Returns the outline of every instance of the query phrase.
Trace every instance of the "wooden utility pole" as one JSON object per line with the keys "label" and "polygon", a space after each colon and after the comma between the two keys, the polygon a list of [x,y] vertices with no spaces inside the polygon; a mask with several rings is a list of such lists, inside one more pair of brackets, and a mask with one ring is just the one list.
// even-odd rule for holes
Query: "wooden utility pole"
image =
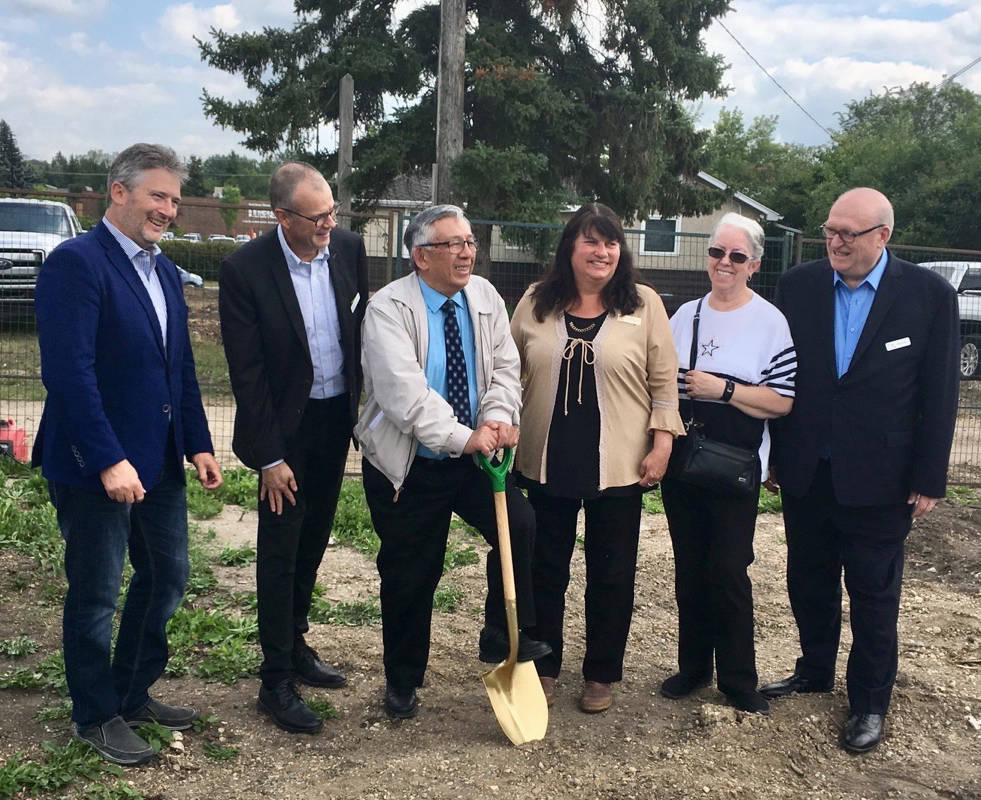
{"label": "wooden utility pole", "polygon": [[436,177],[433,195],[436,204],[454,202],[455,194],[450,171],[453,162],[463,151],[463,116],[466,7],[465,0],[440,0],[440,32],[436,148]]}
{"label": "wooden utility pole", "polygon": [[339,226],[350,229],[351,218],[347,215],[351,209],[351,192],[347,185],[347,179],[351,174],[353,166],[353,78],[348,72],[339,81],[339,139],[338,162],[338,195],[336,200],[346,214],[342,217],[338,217]]}

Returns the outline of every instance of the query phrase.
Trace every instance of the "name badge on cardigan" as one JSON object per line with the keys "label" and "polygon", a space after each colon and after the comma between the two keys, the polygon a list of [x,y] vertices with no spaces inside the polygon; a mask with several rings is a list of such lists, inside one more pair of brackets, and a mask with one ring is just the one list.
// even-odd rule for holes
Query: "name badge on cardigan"
{"label": "name badge on cardigan", "polygon": [[911,346],[911,341],[909,337],[905,337],[887,342],[886,341],[885,348],[887,351],[891,351]]}
{"label": "name badge on cardigan", "polygon": [[641,324],[641,320],[637,317],[632,315],[628,315],[617,318],[622,322],[636,326]]}

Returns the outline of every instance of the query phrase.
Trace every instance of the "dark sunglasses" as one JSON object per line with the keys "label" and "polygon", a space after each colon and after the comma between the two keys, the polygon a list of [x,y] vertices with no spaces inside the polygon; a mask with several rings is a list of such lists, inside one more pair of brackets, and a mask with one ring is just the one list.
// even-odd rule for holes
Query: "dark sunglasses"
{"label": "dark sunglasses", "polygon": [[[751,256],[738,251],[732,250],[728,252],[730,262],[740,265],[748,261]],[[725,249],[715,246],[710,246],[707,250],[709,256],[714,259],[721,259],[727,254]]]}

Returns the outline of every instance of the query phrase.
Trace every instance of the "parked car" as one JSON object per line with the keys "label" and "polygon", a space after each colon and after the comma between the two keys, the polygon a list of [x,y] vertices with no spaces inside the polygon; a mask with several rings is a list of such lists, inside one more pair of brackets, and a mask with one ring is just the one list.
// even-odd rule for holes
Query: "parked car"
{"label": "parked car", "polygon": [[208,242],[219,241],[224,241],[233,242],[234,240],[231,236],[217,234],[213,234],[208,237]]}
{"label": "parked car", "polygon": [[981,379],[981,365],[978,360],[981,355],[981,262],[942,261],[942,262],[923,262],[920,266],[930,269],[945,278],[957,290],[961,331],[960,371],[962,378],[973,379]]}
{"label": "parked car", "polygon": [[166,231],[160,236],[161,240],[174,240],[176,235],[171,231]]}
{"label": "parked car", "polygon": [[199,288],[203,287],[203,278],[199,275],[195,273],[191,273],[179,266],[175,265],[176,266],[181,280],[182,286],[191,285]]}
{"label": "parked car", "polygon": [[240,243],[245,243],[250,241],[250,237],[246,234],[239,234],[234,237],[234,241]]}
{"label": "parked car", "polygon": [[203,241],[201,234],[191,232],[193,233],[186,233],[180,238],[186,241],[199,242]]}
{"label": "parked car", "polygon": [[64,203],[37,199],[15,198],[0,198],[0,304],[33,304],[34,288],[40,267],[50,252],[62,242],[81,234],[83,230],[73,210]]}

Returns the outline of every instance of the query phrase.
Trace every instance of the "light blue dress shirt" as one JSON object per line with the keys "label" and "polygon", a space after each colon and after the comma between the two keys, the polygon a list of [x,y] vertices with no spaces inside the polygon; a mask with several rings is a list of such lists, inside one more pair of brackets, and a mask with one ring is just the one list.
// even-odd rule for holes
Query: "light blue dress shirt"
{"label": "light blue dress shirt", "polygon": [[329,252],[325,249],[319,252],[311,262],[303,262],[293,252],[286,241],[281,226],[277,226],[278,238],[286,260],[303,320],[313,365],[313,383],[310,394],[311,399],[325,399],[338,396],[347,390],[343,369],[344,364],[340,338],[340,328],[335,295],[330,279]]}
{"label": "light blue dress shirt", "polygon": [[168,317],[165,296],[155,266],[156,257],[162,250],[155,244],[151,252],[142,248],[117,228],[104,216],[102,220],[106,227],[119,244],[127,257],[133,265],[142,283],[147,291],[159,323],[164,348],[166,352],[167,333],[167,321]]}
{"label": "light blue dress shirt", "polygon": [[[477,389],[475,375],[475,365],[476,361],[474,329],[464,293],[461,291],[449,298],[429,286],[417,275],[418,280],[427,312],[429,344],[425,368],[425,375],[429,386],[440,394],[444,399],[448,397],[447,388],[446,348],[444,322],[443,305],[448,298],[453,301],[460,332],[467,372],[469,398],[472,418],[476,422],[478,407]],[[417,451],[418,455],[427,458],[445,458],[448,454],[435,452],[419,444]]]}
{"label": "light blue dress shirt", "polygon": [[837,375],[839,378],[848,371],[858,342],[865,325],[888,259],[888,250],[884,249],[876,265],[861,284],[854,289],[849,288],[837,272],[833,272],[833,277],[835,296],[835,310],[834,331]]}

